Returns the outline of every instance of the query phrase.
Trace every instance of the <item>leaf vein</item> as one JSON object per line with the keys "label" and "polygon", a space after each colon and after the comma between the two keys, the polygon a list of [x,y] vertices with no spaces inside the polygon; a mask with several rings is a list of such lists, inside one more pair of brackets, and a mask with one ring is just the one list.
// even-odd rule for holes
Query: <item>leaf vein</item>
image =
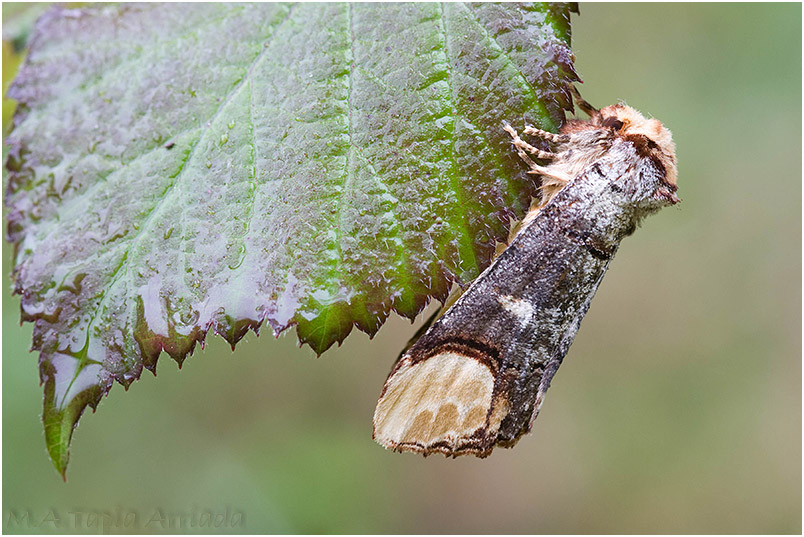
{"label": "leaf vein", "polygon": [[521,71],[511,57],[482,23],[475,12],[469,7],[464,4],[464,7],[471,17],[471,21],[481,30],[487,39],[499,52],[508,65],[510,65],[524,84],[527,91],[534,105],[539,108],[542,116],[546,118],[551,123],[548,127],[555,131],[555,127],[550,120],[550,115],[546,108],[537,95],[537,93],[530,82]]}
{"label": "leaf vein", "polygon": [[451,136],[450,163],[451,169],[449,175],[451,187],[456,197],[456,205],[455,209],[459,215],[458,231],[462,233],[459,239],[466,251],[464,255],[458,256],[463,260],[469,261],[471,265],[470,269],[476,273],[478,269],[478,264],[475,251],[470,240],[470,231],[464,203],[464,198],[458,176],[458,166],[455,145],[457,134],[458,113],[456,108],[455,81],[452,69],[452,55],[449,44],[447,24],[447,18],[444,12],[445,5],[442,1],[439,5],[440,11],[440,29],[444,44],[443,50],[450,88],[450,106],[452,110],[453,126]]}
{"label": "leaf vein", "polygon": [[348,22],[347,26],[349,43],[350,58],[348,78],[348,88],[346,100],[347,110],[347,123],[349,146],[347,150],[344,177],[341,183],[336,210],[336,219],[337,225],[335,243],[337,251],[336,269],[342,281],[344,279],[342,243],[342,215],[345,195],[350,187],[352,176],[353,152],[354,148],[353,137],[353,118],[352,111],[354,72],[357,61],[355,53],[355,36],[353,27],[354,3],[349,3],[347,12]]}
{"label": "leaf vein", "polygon": [[[123,260],[111,276],[110,281],[103,293],[100,301],[92,315],[87,332],[87,343],[91,334],[91,329],[97,320],[104,307],[112,289],[124,274],[126,274],[130,265],[130,258],[129,254],[142,238],[152,220],[154,215],[175,190],[174,188],[177,182],[181,182],[182,176],[187,164],[192,158],[203,136],[200,136],[193,147],[188,153],[179,171],[176,175],[173,182],[169,185],[165,194],[148,213],[139,231],[131,240],[123,255]],[[291,16],[294,10],[295,4],[272,31],[268,41],[264,44],[262,49],[255,57],[242,80],[229,93],[226,98],[221,100],[219,107],[205,125],[205,129],[209,129],[214,121],[238,91],[242,85],[248,82],[256,66],[264,56],[268,49],[268,45],[272,42],[279,30]],[[81,363],[74,374],[77,376],[86,364],[83,358]],[[184,211],[182,206],[182,219]],[[122,269],[126,270],[121,274]]]}

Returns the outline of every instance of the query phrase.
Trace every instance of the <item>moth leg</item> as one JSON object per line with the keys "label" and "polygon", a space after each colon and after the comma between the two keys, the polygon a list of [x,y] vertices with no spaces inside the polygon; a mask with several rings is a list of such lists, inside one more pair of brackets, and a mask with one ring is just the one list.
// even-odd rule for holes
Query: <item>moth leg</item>
{"label": "moth leg", "polygon": [[520,157],[524,161],[528,164],[531,169],[527,173],[533,175],[539,175],[554,179],[559,184],[563,185],[570,181],[572,178],[558,171],[554,166],[542,166],[533,161],[526,152],[533,154],[536,158],[544,160],[551,160],[557,158],[558,154],[540,150],[521,140],[516,130],[508,124],[503,127],[513,139],[513,143]]}
{"label": "moth leg", "polygon": [[578,90],[574,84],[570,84],[570,90],[575,100],[578,107],[586,114],[591,117],[595,116],[599,114],[599,110],[595,108],[589,103],[583,99]]}
{"label": "moth leg", "polygon": [[554,179],[556,182],[555,184],[563,186],[571,181],[572,177],[559,171],[554,167],[545,167],[533,164],[531,171],[526,172],[531,175],[539,175]]}
{"label": "moth leg", "polygon": [[536,127],[526,126],[523,133],[527,135],[535,136],[556,144],[568,142],[570,138],[569,135],[554,134],[554,133],[535,128]]}
{"label": "moth leg", "polygon": [[534,147],[520,138],[516,130],[507,123],[504,128],[512,138],[512,141],[518,152],[521,158],[531,166],[537,166],[528,156],[525,152],[526,151],[541,160],[551,160],[556,158],[556,154],[548,151],[544,151]]}
{"label": "moth leg", "polygon": [[511,135],[513,139],[513,143],[516,150],[521,159],[532,169],[539,167],[528,155],[523,148],[522,145],[529,145],[520,139],[515,129],[509,125],[506,124],[504,128]]}
{"label": "moth leg", "polygon": [[527,154],[524,150],[519,147],[516,147],[517,152],[521,159],[533,170],[539,168],[539,165],[534,162]]}

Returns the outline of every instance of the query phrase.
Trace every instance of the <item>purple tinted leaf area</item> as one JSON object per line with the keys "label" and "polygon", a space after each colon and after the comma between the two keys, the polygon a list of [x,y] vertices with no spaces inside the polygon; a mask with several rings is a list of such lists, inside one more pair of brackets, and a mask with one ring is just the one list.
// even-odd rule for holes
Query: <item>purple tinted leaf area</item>
{"label": "purple tinted leaf area", "polygon": [[502,122],[514,120],[556,130],[570,106],[567,84],[577,79],[568,46],[570,6],[531,4],[254,4],[148,4],[49,10],[37,23],[26,62],[8,93],[19,102],[8,144],[6,203],[9,239],[14,245],[14,284],[21,297],[23,319],[35,323],[33,348],[40,352],[40,374],[45,390],[44,422],[49,452],[57,468],[64,474],[72,431],[86,405],[94,407],[116,381],[126,386],[140,377],[143,367],[153,371],[163,350],[180,364],[211,329],[234,346],[248,331],[267,326],[275,335],[295,325],[299,339],[319,353],[344,340],[354,327],[374,335],[392,311],[413,319],[432,298],[443,300],[454,282],[468,283],[490,262],[496,242],[507,237],[509,217],[520,217],[538,191],[512,151]]}

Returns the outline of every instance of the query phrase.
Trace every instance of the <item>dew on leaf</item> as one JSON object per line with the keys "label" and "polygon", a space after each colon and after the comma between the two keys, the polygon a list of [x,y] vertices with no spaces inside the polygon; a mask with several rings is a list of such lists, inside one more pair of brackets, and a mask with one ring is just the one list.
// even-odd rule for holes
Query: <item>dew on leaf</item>
{"label": "dew on leaf", "polygon": [[[97,34],[97,8],[82,8],[67,32],[56,16],[49,23],[56,32],[38,33],[20,79],[21,111],[13,134],[22,147],[9,160],[8,204],[13,215],[19,289],[29,294],[23,301],[24,318],[35,322],[35,338],[58,341],[54,348],[88,346],[86,334],[67,328],[78,319],[94,319],[100,303],[119,317],[104,316],[91,354],[106,363],[93,372],[47,349],[40,354],[43,379],[54,366],[58,383],[80,371],[98,395],[76,399],[77,414],[58,414],[52,401],[44,413],[51,424],[46,440],[59,469],[65,468],[69,434],[51,430],[70,431],[85,404],[95,404],[116,379],[127,385],[166,348],[177,355],[190,351],[186,339],[169,323],[167,299],[200,316],[179,319],[185,336],[227,317],[233,343],[246,318],[268,323],[277,333],[299,322],[299,335],[319,353],[346,336],[357,318],[368,319],[398,303],[422,300],[419,282],[428,282],[438,253],[449,252],[448,267],[469,266],[465,278],[476,275],[474,236],[489,237],[500,207],[486,201],[537,194],[531,186],[516,183],[514,192],[480,162],[466,160],[476,141],[453,138],[452,96],[460,107],[459,116],[483,134],[484,158],[495,163],[509,144],[500,122],[533,113],[544,124],[561,125],[561,104],[541,90],[560,89],[571,76],[531,64],[550,62],[553,56],[525,50],[538,37],[555,42],[555,31],[522,21],[523,6],[467,4],[460,13],[479,15],[484,9],[514,21],[494,48],[495,26],[445,36],[432,21],[440,16],[440,7],[426,4],[353,5],[361,53],[345,61],[343,52],[353,46],[341,24],[342,4],[285,6],[266,2],[200,27],[181,14],[189,7],[169,4],[125,15],[136,24]],[[133,41],[142,44],[142,55],[154,61],[126,64],[126,79],[118,69],[102,76],[116,88],[98,96],[97,85],[53,92],[66,64],[84,76],[82,61],[62,62],[76,53],[91,66],[103,64],[109,51]],[[131,30],[148,31],[150,18],[172,9],[174,25],[144,41]],[[456,208],[454,189],[444,184],[456,179],[480,200]],[[84,281],[69,283],[53,277],[53,267],[70,262],[69,274],[88,273]],[[526,96],[522,76],[532,71],[543,78],[527,79],[547,113],[532,112],[534,100]],[[430,62],[427,57],[444,38],[450,38],[452,58]],[[83,209],[65,215],[59,192],[69,192]],[[69,168],[94,151],[92,160],[110,168],[102,174],[90,167]],[[243,144],[227,144],[240,117],[245,117]],[[278,53],[254,57],[254,44],[276,44]],[[41,180],[52,176],[62,155],[65,162],[50,190]],[[97,36],[97,47],[76,47],[78,38]],[[471,228],[440,229],[434,226],[466,220]],[[109,207],[108,221],[94,222],[98,206]],[[223,28],[232,48],[222,52],[217,45]],[[181,248],[166,244],[176,229],[183,240]],[[65,384],[59,385],[60,396],[78,396]],[[272,33],[286,20],[295,31]],[[78,102],[90,112],[75,121]],[[82,178],[80,188],[68,182],[71,175]],[[365,73],[390,80],[367,81]],[[64,299],[75,311],[57,308]],[[47,103],[30,96],[53,95]],[[421,80],[438,82],[421,88]]]}
{"label": "dew on leaf", "polygon": [[245,244],[241,244],[235,257],[228,265],[228,269],[234,270],[238,269],[242,264],[246,256],[246,248]]}

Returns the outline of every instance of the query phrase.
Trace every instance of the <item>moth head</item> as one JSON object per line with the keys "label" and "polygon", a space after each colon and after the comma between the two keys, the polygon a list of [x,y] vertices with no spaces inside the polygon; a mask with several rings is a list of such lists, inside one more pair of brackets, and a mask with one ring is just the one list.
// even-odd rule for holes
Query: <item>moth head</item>
{"label": "moth head", "polygon": [[657,209],[665,205],[678,203],[680,199],[676,196],[677,186],[677,172],[675,148],[671,132],[656,119],[646,118],[638,111],[622,103],[602,108],[592,120],[598,127],[610,129],[614,135],[633,144],[641,163],[643,177],[653,189],[651,196],[658,205]]}

